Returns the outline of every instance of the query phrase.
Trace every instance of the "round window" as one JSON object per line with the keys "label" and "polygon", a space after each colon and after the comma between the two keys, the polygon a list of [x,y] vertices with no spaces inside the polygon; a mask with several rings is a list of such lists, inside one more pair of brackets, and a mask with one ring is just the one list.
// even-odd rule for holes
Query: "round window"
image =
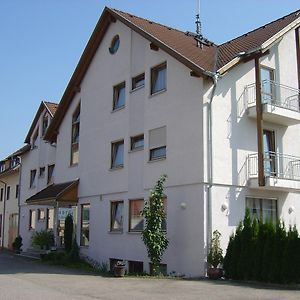
{"label": "round window", "polygon": [[114,37],[111,42],[111,47],[110,45],[109,51],[111,54],[115,54],[116,53],[118,49],[120,44],[120,40],[119,35],[118,35],[114,36]]}

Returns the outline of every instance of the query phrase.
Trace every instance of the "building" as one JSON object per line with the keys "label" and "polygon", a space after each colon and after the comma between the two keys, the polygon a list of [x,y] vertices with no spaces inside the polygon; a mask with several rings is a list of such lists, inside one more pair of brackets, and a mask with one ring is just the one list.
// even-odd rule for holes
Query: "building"
{"label": "building", "polygon": [[18,235],[19,213],[19,197],[20,175],[19,177],[20,169],[20,156],[28,151],[28,147],[24,145],[24,147],[15,152],[0,162],[0,243],[1,247],[12,249],[12,244],[17,236]]}
{"label": "building", "polygon": [[[45,205],[54,209],[54,231],[59,245],[58,215],[61,208],[77,208],[77,236],[81,254],[99,262],[113,263],[117,260],[127,260],[129,271],[144,270],[149,272],[150,264],[141,237],[143,222],[140,213],[152,187],[161,174],[168,174],[165,192],[166,229],[170,243],[161,263],[168,273],[173,271],[190,276],[205,275],[207,247],[213,230],[218,229],[222,235],[222,247],[226,248],[230,235],[243,217],[247,206],[258,219],[283,219],[287,225],[296,225],[300,230],[299,178],[300,147],[298,147],[300,127],[299,99],[300,77],[299,11],[293,13],[221,45],[217,45],[192,33],[181,31],[113,9],[105,8],[62,98],[54,116],[43,137],[48,148],[54,147],[51,163],[56,164],[52,185],[21,193],[21,223],[30,224],[37,211]],[[45,165],[36,163],[25,166],[26,156],[33,155],[34,150],[23,156],[22,178]],[[34,130],[31,129],[27,142],[34,146]],[[23,235],[29,235],[25,224],[21,229]],[[26,190],[32,184],[22,179]],[[38,127],[37,122],[31,127]]]}

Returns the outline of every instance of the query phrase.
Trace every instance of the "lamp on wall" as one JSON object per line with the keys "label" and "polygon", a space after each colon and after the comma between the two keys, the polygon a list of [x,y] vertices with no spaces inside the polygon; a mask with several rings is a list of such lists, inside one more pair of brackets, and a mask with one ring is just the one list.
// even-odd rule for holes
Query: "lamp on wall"
{"label": "lamp on wall", "polygon": [[182,209],[186,209],[186,205],[187,206],[185,202],[181,202],[180,205],[180,206]]}
{"label": "lamp on wall", "polygon": [[227,210],[228,210],[228,203],[223,203],[221,206],[221,211],[224,212]]}
{"label": "lamp on wall", "polygon": [[288,213],[291,214],[294,212],[295,208],[294,206],[290,206],[288,210]]}

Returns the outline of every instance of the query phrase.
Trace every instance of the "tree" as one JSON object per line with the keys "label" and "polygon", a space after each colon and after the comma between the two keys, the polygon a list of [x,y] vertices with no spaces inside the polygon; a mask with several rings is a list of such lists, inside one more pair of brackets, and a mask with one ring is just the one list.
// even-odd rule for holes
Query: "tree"
{"label": "tree", "polygon": [[68,214],[65,220],[64,237],[64,243],[65,249],[68,253],[70,251],[72,247],[73,233],[73,218],[71,214]]}
{"label": "tree", "polygon": [[162,256],[168,246],[168,241],[166,233],[163,229],[162,225],[166,220],[166,215],[164,211],[163,203],[164,193],[163,195],[164,184],[166,180],[167,176],[163,174],[159,179],[154,187],[150,192],[150,197],[148,202],[146,202],[142,214],[145,218],[145,227],[142,233],[142,238],[145,245],[147,249],[148,255],[152,263],[152,275],[159,275],[159,269]]}

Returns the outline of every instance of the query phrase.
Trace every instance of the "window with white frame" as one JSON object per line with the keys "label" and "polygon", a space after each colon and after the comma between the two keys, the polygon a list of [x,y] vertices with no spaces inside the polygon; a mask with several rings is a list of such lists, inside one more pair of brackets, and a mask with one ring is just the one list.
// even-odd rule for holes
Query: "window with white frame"
{"label": "window with white frame", "polygon": [[122,201],[112,201],[111,204],[111,223],[110,230],[113,231],[123,231],[123,216],[124,202]]}
{"label": "window with white frame", "polygon": [[249,209],[252,216],[256,218],[257,218],[257,220],[261,222],[265,222],[268,220],[273,222],[274,224],[277,220],[277,199],[259,198],[251,197],[247,197],[246,200],[246,205]]}
{"label": "window with white frame", "polygon": [[78,164],[79,160],[79,144],[80,124],[80,104],[79,104],[74,113],[72,117],[72,129],[71,148],[71,161],[70,163],[71,165]]}
{"label": "window with white frame", "polygon": [[164,126],[159,128],[153,129],[149,131],[149,160],[151,161],[159,159],[166,158],[166,126]]}

